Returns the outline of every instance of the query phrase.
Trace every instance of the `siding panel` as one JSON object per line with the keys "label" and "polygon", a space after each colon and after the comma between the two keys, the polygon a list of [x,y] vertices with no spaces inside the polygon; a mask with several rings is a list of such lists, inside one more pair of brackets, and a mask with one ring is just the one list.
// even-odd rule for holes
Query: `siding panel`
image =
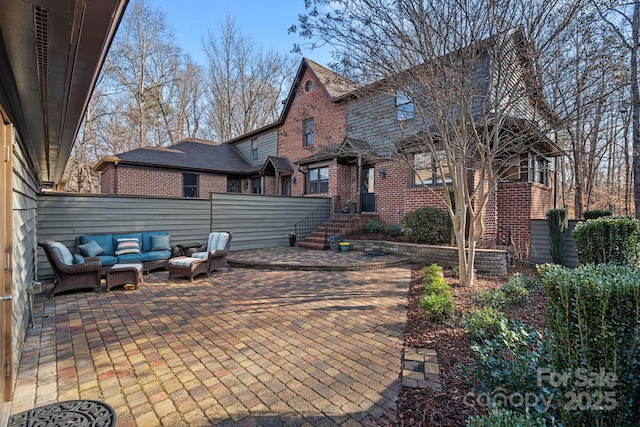
{"label": "siding panel", "polygon": [[[222,193],[213,194],[212,200],[192,199],[152,198],[106,195],[83,195],[64,193],[41,193],[38,202],[38,240],[57,240],[67,245],[73,252],[76,236],[83,234],[114,233],[159,230],[167,230],[171,235],[171,244],[194,242],[205,242],[209,231],[228,230],[234,233],[231,250],[239,250],[288,245],[287,232],[292,231],[297,223],[325,202],[325,198],[304,198]],[[38,248],[38,273],[40,278],[52,278],[52,272],[42,250]]]}
{"label": "siding panel", "polygon": [[[260,134],[234,144],[243,156],[255,166],[262,166],[269,156],[277,156],[277,130],[275,129],[270,131]],[[251,139],[257,139],[258,155],[257,160],[251,160]]]}
{"label": "siding panel", "polygon": [[[548,224],[546,220],[531,220],[531,242],[530,261],[537,264],[548,263],[552,263],[551,250],[551,241]],[[570,220],[569,225],[564,234],[566,241],[566,248],[565,257],[563,265],[573,268],[577,266],[578,260],[574,241],[572,235],[574,229],[578,222],[575,220]]]}
{"label": "siding panel", "polygon": [[36,242],[37,207],[37,187],[36,178],[28,165],[21,147],[18,143],[13,143],[12,214],[12,306],[12,376],[16,379],[19,360],[30,316],[28,300],[27,287],[36,279],[36,256],[35,252]]}

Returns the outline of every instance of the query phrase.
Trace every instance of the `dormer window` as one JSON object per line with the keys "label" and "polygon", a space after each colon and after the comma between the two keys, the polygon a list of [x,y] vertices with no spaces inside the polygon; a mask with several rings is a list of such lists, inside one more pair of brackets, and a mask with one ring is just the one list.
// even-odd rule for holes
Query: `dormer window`
{"label": "dormer window", "polygon": [[304,91],[307,92],[311,91],[313,87],[313,83],[312,80],[307,80],[305,83],[304,87]]}

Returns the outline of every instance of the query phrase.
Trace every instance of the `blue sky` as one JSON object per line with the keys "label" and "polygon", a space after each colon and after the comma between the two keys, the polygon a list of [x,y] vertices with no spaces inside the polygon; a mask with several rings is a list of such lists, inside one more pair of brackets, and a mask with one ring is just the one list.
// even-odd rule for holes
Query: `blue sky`
{"label": "blue sky", "polygon": [[[298,14],[305,12],[303,0],[187,0],[147,0],[147,5],[155,9],[161,10],[165,13],[168,24],[175,30],[178,42],[184,51],[202,65],[206,65],[206,59],[202,51],[201,39],[207,34],[208,29],[215,33],[226,16],[227,10],[234,17],[239,28],[244,35],[253,39],[267,49],[274,49],[284,54],[289,53],[295,43],[300,43],[301,39],[295,34],[288,34],[288,28],[293,24],[297,23]],[[325,66],[332,60],[327,48],[318,50],[303,49],[303,55]]]}

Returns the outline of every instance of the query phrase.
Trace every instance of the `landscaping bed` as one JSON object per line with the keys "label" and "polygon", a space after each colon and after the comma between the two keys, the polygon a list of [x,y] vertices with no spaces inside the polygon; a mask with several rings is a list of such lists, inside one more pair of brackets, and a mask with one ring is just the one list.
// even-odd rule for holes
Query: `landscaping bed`
{"label": "landscaping bed", "polygon": [[[405,388],[401,390],[396,412],[385,416],[377,421],[382,426],[464,426],[468,416],[485,413],[484,408],[465,404],[465,395],[475,389],[463,376],[459,365],[470,365],[473,360],[469,341],[465,335],[465,330],[459,325],[462,315],[480,307],[474,303],[474,294],[482,290],[497,289],[505,283],[510,275],[518,271],[530,276],[536,275],[535,269],[526,265],[511,269],[509,276],[501,277],[478,275],[473,287],[461,287],[452,271],[444,271],[445,280],[450,285],[456,307],[454,318],[443,324],[429,322],[418,302],[423,294],[423,265],[412,266],[412,280],[408,297],[405,342],[406,347],[424,347],[437,350],[443,388],[441,392],[435,392],[430,389],[411,389]],[[544,289],[540,288],[530,295],[530,302],[523,307],[511,306],[503,310],[506,317],[525,322],[539,330],[546,328],[545,306],[547,297]]]}

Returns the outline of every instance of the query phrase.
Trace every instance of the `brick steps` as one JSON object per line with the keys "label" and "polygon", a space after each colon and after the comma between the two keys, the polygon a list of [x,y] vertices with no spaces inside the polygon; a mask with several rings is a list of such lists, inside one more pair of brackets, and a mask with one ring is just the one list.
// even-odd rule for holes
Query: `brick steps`
{"label": "brick steps", "polygon": [[[356,225],[359,221],[359,216],[357,215],[349,217],[345,217],[346,214],[337,214],[328,222],[329,235],[340,235],[352,230],[353,230]],[[320,226],[302,241],[298,242],[297,246],[304,248],[320,250],[324,250],[329,248],[328,242],[325,239],[325,226]]]}

